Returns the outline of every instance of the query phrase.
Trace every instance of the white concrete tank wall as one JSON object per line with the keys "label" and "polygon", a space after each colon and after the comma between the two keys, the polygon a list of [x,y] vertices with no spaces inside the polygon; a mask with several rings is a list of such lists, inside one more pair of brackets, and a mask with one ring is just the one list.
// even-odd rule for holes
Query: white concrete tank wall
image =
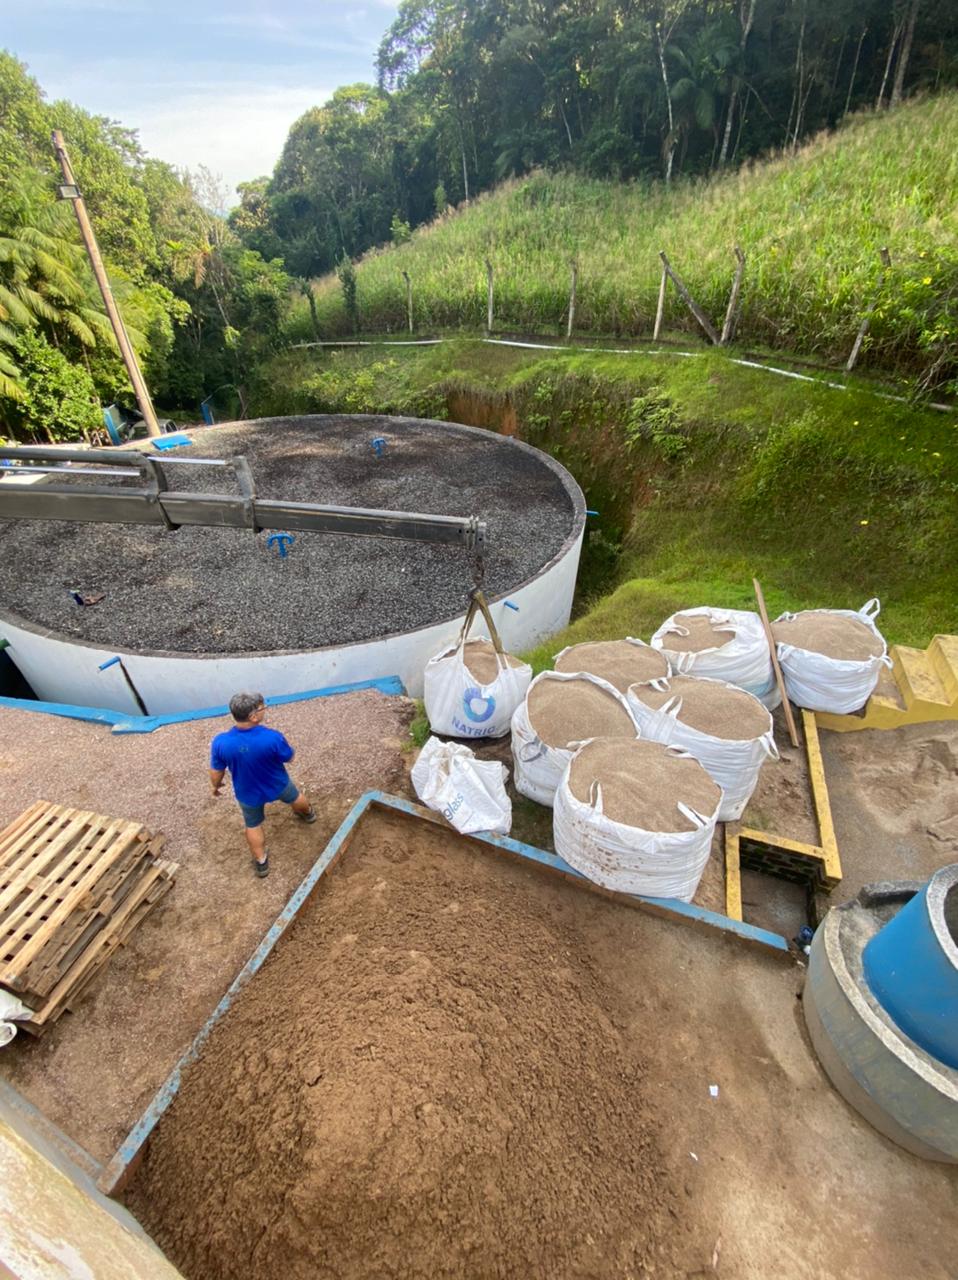
{"label": "white concrete tank wall", "polygon": [[[117,663],[102,671],[99,665],[119,654],[150,715],[170,714],[225,704],[236,690],[251,689],[274,696],[398,674],[412,695],[421,696],[424,666],[430,657],[457,636],[464,615],[423,628],[360,643],[326,647],[310,651],[204,655],[108,648],[83,642],[43,628],[0,610],[0,635],[9,642],[8,653],[40,700],[104,708],[134,715],[141,713]],[[492,613],[508,651],[525,652],[562,629],[569,621],[584,530],[584,500],[571,478],[575,491],[574,531],[555,557],[538,574],[493,603]],[[506,608],[505,599],[518,606],[518,611]]]}

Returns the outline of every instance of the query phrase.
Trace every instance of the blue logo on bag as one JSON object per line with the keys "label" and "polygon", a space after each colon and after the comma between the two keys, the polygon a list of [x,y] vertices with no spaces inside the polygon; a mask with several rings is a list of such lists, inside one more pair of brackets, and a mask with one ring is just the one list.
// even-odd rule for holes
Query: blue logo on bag
{"label": "blue logo on bag", "polygon": [[[463,706],[466,717],[476,723],[482,723],[486,721],[493,715],[496,705],[495,699],[490,695],[484,697],[478,687],[473,686],[466,689],[463,696]],[[478,704],[478,710],[473,704]]]}

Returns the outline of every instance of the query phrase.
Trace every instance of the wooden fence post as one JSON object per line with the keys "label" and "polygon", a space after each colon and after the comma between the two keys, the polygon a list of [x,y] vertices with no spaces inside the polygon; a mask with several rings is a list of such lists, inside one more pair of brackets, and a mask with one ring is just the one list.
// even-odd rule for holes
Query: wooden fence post
{"label": "wooden fence post", "polygon": [[413,307],[413,300],[411,280],[409,273],[404,270],[402,273],[406,286],[407,318],[409,334],[412,334],[414,330]]}
{"label": "wooden fence post", "polygon": [[653,335],[653,341],[658,341],[662,324],[668,275],[666,268],[663,265],[661,276],[656,314]]}
{"label": "wooden fence post", "polygon": [[743,252],[737,244],[734,249],[737,263],[720,340],[722,345],[726,345],[733,339],[737,320],[737,315],[741,289],[746,260]]}
{"label": "wooden fence post", "polygon": [[686,286],[673,269],[664,251],[661,251],[659,255],[663,263],[664,270],[672,281],[686,305],[714,345],[720,345],[720,336],[700,306],[695,302]]}
{"label": "wooden fence post", "polygon": [[870,326],[870,319],[877,305],[879,295],[891,264],[890,254],[887,247],[883,247],[879,250],[882,263],[882,270],[879,278],[875,296],[867,308],[845,367],[846,372],[852,371],[859,355],[862,344]]}
{"label": "wooden fence post", "polygon": [[494,307],[494,275],[492,263],[489,259],[486,259],[487,283],[487,315],[486,332],[487,336],[491,336],[493,327]]}
{"label": "wooden fence post", "polygon": [[571,272],[570,295],[568,312],[567,333],[567,339],[571,339],[572,335],[575,315],[577,286],[578,266],[577,262],[574,258],[570,263]]}

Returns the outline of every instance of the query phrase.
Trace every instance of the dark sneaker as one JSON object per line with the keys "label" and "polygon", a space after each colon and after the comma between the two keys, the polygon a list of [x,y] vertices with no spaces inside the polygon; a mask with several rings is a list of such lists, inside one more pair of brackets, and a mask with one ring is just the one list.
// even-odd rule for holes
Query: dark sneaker
{"label": "dark sneaker", "polygon": [[312,824],[317,820],[317,816],[313,807],[311,806],[309,810],[306,814],[302,814],[296,813],[296,817],[300,819],[303,823]]}
{"label": "dark sneaker", "polygon": [[266,857],[261,861],[254,859],[252,860],[255,873],[258,878],[266,878],[269,873],[269,856],[267,852]]}

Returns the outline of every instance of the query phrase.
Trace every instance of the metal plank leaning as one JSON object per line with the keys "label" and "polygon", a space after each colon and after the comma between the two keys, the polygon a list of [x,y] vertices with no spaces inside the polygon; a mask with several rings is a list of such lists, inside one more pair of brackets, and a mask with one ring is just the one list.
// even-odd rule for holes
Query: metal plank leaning
{"label": "metal plank leaning", "polygon": [[666,918],[704,926],[712,931],[759,945],[766,953],[789,956],[788,942],[781,936],[698,907],[673,900],[633,897],[611,893],[593,885],[558,856],[507,837],[480,835],[460,837],[439,816],[412,803],[380,791],[368,791],[357,800],[321,854],[253,953],[104,1169],[97,1182],[99,1189],[110,1196],[121,1192],[139,1161],[152,1131],[179,1091],[185,1070],[195,1061],[214,1027],[249,980],[259,970],[322,876],[332,867],[351,842],[360,818],[373,806],[433,822],[460,839],[510,854],[540,866],[614,901],[631,905]]}

